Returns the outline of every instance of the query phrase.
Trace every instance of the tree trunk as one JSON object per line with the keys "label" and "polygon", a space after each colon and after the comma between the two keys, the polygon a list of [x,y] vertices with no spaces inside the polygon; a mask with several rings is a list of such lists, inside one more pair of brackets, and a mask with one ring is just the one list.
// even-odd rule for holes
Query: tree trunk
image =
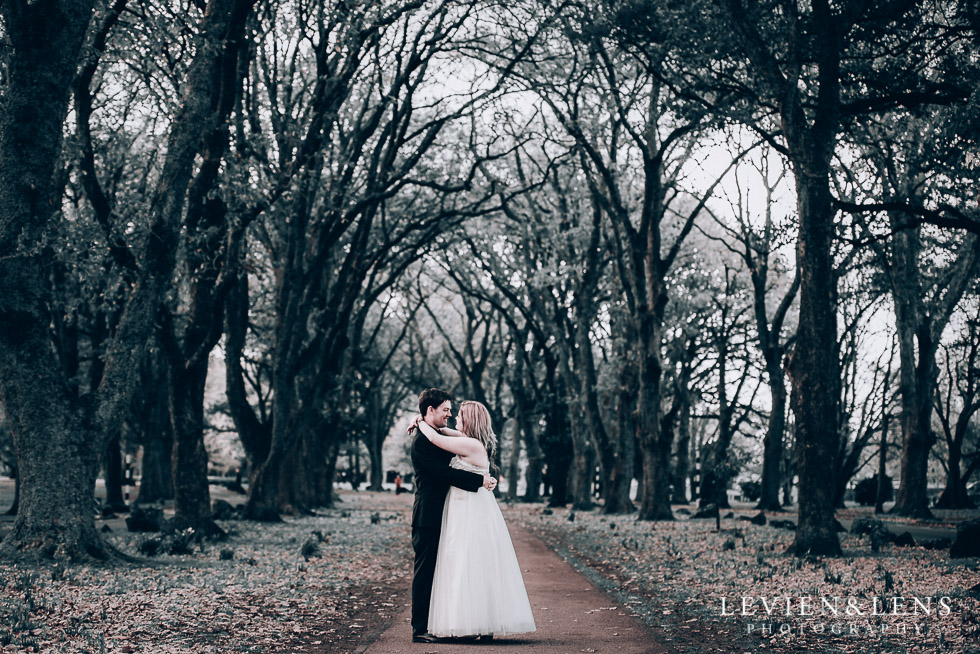
{"label": "tree trunk", "polygon": [[783,456],[783,436],[785,428],[786,390],[781,365],[777,362],[775,367],[779,372],[774,374],[774,368],[769,366],[769,372],[771,403],[771,412],[764,441],[763,464],[761,482],[761,497],[757,508],[761,510],[778,511],[783,507],[778,495],[782,484],[781,471]]}
{"label": "tree trunk", "polygon": [[546,478],[550,484],[550,489],[551,495],[548,504],[549,507],[563,507],[567,505],[569,501],[569,487],[568,482],[570,474],[570,461],[562,461],[557,465],[552,466],[549,462],[549,467],[548,474]]}
{"label": "tree trunk", "polygon": [[621,371],[619,387],[615,399],[618,414],[616,438],[619,444],[619,454],[612,462],[609,483],[610,487],[603,513],[607,514],[628,513],[637,510],[631,499],[631,491],[636,463],[636,432],[635,417],[636,407],[635,396],[632,390],[635,379],[635,371],[632,366],[624,366]]}
{"label": "tree trunk", "polygon": [[23,247],[36,243],[58,209],[62,195],[55,177],[62,151],[62,131],[68,108],[69,93],[94,3],[89,0],[44,3],[3,3],[0,7],[4,19],[5,56],[3,101],[0,108],[0,310],[0,395],[17,454],[20,489],[19,510],[12,529],[0,546],[0,558],[42,557],[75,560],[91,557],[105,559],[108,551],[95,528],[93,492],[102,440],[77,406],[50,341],[50,291],[46,286],[42,256]]}
{"label": "tree trunk", "polygon": [[271,445],[271,423],[260,419],[249,404],[243,362],[249,319],[249,303],[248,278],[244,270],[245,263],[240,241],[237,251],[228,259],[237,263],[238,275],[225,296],[225,349],[226,395],[230,413],[247,459],[250,475],[267,456]]}
{"label": "tree trunk", "polygon": [[525,470],[525,478],[526,484],[525,493],[522,497],[522,501],[531,503],[541,501],[542,469],[544,460],[544,455],[538,443],[532,425],[528,430],[524,430],[527,455],[527,466]]}
{"label": "tree trunk", "polygon": [[318,482],[320,485],[320,500],[319,505],[328,508],[335,506],[338,499],[334,490],[333,485],[336,473],[336,466],[339,455],[340,447],[340,439],[332,436],[326,445],[325,457],[321,459],[318,468],[321,472],[318,476]]}
{"label": "tree trunk", "polygon": [[[523,354],[518,351],[515,364],[511,371],[511,389],[514,402],[514,420],[515,430],[519,430],[522,434],[527,458],[527,466],[525,470],[526,489],[522,501],[527,502],[536,502],[540,500],[540,489],[542,481],[542,465],[544,461],[544,455],[537,437],[531,410],[531,402],[525,382],[526,369]],[[517,342],[522,344],[526,342],[526,334],[517,338]]]}
{"label": "tree trunk", "polygon": [[300,437],[298,421],[292,413],[295,407],[295,397],[292,377],[277,370],[274,374],[273,386],[275,395],[272,410],[272,422],[267,456],[263,459],[250,462],[252,471],[244,516],[248,520],[279,522],[278,508],[280,500],[281,465]]}
{"label": "tree trunk", "polygon": [[368,453],[370,470],[368,490],[375,491],[383,491],[384,474],[382,456],[383,443],[387,436],[387,423],[390,419],[390,411],[385,409],[385,404],[379,395],[380,391],[373,383],[368,392],[367,404],[365,408],[367,419],[367,429],[364,439]]}
{"label": "tree trunk", "polygon": [[553,449],[550,443],[560,441],[562,437],[552,432],[552,421],[549,420],[546,441],[548,448],[546,452],[546,461],[547,473],[542,475],[543,481],[549,489],[550,496],[548,506],[553,507],[564,507],[570,502],[570,491],[568,483],[572,459],[570,448],[559,446]]}
{"label": "tree trunk", "polygon": [[641,345],[639,355],[640,366],[639,379],[637,430],[643,465],[643,484],[638,520],[673,520],[670,503],[670,464],[671,438],[665,440],[661,424],[661,403],[662,377],[660,321],[652,312],[641,316],[636,331]]}
{"label": "tree trunk", "polygon": [[281,515],[299,516],[304,513],[301,497],[303,485],[310,481],[309,464],[304,451],[306,439],[302,438],[296,448],[286,453],[279,466],[280,470],[280,484],[278,488],[278,509]]}
{"label": "tree trunk", "polygon": [[933,442],[920,426],[914,424],[909,426],[901,457],[901,481],[892,513],[924,519],[933,517],[928,505],[929,501],[927,489],[928,475],[928,458]]}
{"label": "tree trunk", "polygon": [[783,467],[784,473],[782,487],[782,502],[784,506],[790,506],[794,503],[793,498],[793,488],[795,484],[796,471],[795,448],[784,448]]}
{"label": "tree trunk", "polygon": [[669,502],[670,483],[668,471],[669,467],[662,462],[666,455],[655,448],[642,448],[641,453],[644,473],[643,488],[643,499],[653,507],[653,513],[644,513],[643,504],[641,504],[639,519],[665,521],[674,519]]}
{"label": "tree trunk", "polygon": [[279,497],[278,490],[280,469],[279,465],[251,466],[250,482],[244,515],[245,519],[268,522],[282,522],[279,511]]}
{"label": "tree trunk", "polygon": [[843,435],[838,456],[839,463],[835,480],[834,506],[838,508],[844,508],[844,497],[847,485],[857,472],[861,463],[861,456],[875,431],[870,428],[855,437],[849,448],[846,439]]}
{"label": "tree trunk", "polygon": [[[980,244],[976,237],[969,237],[961,246],[946,278],[945,293],[927,308],[924,302],[925,294],[919,272],[921,249],[920,233],[918,229],[897,230],[892,242],[893,264],[890,269],[900,357],[900,388],[902,400],[902,445],[900,485],[893,510],[896,514],[928,519],[932,515],[928,507],[928,458],[936,439],[932,429],[933,401],[938,379],[936,355],[942,333],[955,306],[960,300],[968,285],[974,278]],[[889,215],[894,228],[901,222],[901,216]]]}
{"label": "tree trunk", "polygon": [[116,435],[109,443],[104,456],[103,463],[106,498],[104,508],[116,512],[124,512],[128,510],[123,494],[123,465],[120,436]]}
{"label": "tree trunk", "polygon": [[223,537],[225,532],[213,521],[208,477],[208,456],[204,442],[204,417],[203,413],[204,393],[208,370],[207,357],[185,370],[170,370],[169,397],[174,439],[172,467],[175,496],[175,520],[178,528],[193,528],[197,534],[202,534],[207,537]]}
{"label": "tree trunk", "polygon": [[370,468],[370,482],[368,490],[375,491],[383,491],[384,474],[382,458],[382,450],[383,440],[376,434],[371,434],[369,438],[369,448],[368,448]]}
{"label": "tree trunk", "polygon": [[689,390],[685,388],[681,388],[679,383],[677,391],[680,404],[677,414],[677,439],[674,449],[674,461],[672,469],[671,498],[672,504],[687,504],[690,500],[688,496],[687,483],[691,470],[690,450],[691,446],[691,410]]}
{"label": "tree trunk", "polygon": [[5,515],[14,516],[18,513],[20,490],[20,478],[15,468],[12,473],[15,484],[15,491],[12,504],[5,513]]}
{"label": "tree trunk", "polygon": [[886,485],[891,483],[886,477],[886,470],[888,441],[887,443],[889,417],[887,410],[887,393],[882,393],[885,399],[883,400],[884,410],[882,418],[881,438],[878,461],[877,483],[875,508],[874,514],[883,514],[883,505],[890,489],[886,490]]}
{"label": "tree trunk", "polygon": [[[921,325],[912,332],[908,320],[899,319],[900,367],[900,386],[902,398],[901,424],[903,437],[900,484],[892,512],[896,514],[920,518],[931,518],[927,489],[929,454],[936,439],[931,427],[931,419],[933,408],[932,400],[938,372],[935,362],[935,347],[930,336],[928,326]],[[913,337],[919,342],[913,345]]]}
{"label": "tree trunk", "polygon": [[48,447],[45,457],[24,456],[18,475],[22,481],[19,511],[12,530],[4,540],[3,553],[6,558],[17,552],[24,554],[30,552],[47,559],[81,561],[91,558],[104,560],[117,553],[102,541],[95,527],[95,507],[92,491],[96,478],[97,458],[89,454],[83,458]]}
{"label": "tree trunk", "polygon": [[130,418],[132,429],[139,432],[139,441],[143,446],[142,463],[142,474],[137,502],[143,504],[174,500],[172,457],[174,445],[173,430],[169,407],[169,395],[167,379],[160,350],[150,350],[141,367],[140,385],[136,408]]}
{"label": "tree trunk", "polygon": [[512,420],[512,444],[508,469],[508,499],[512,502],[516,501],[518,497],[518,481],[520,473],[519,462],[519,456],[521,443],[520,434],[521,429],[517,420]]}
{"label": "tree trunk", "polygon": [[[621,434],[619,429],[608,429],[599,408],[598,382],[592,348],[588,333],[588,325],[580,325],[576,330],[576,345],[574,349],[580,397],[583,401],[583,413],[592,448],[599,465],[601,484],[601,495],[604,500],[602,514],[618,514],[631,512],[635,509],[629,497],[632,467],[632,456],[626,462],[621,441],[633,434]],[[628,462],[630,469],[624,468]]]}
{"label": "tree trunk", "polygon": [[797,556],[839,556],[841,552],[835,521],[833,500],[836,456],[839,437],[835,416],[839,415],[840,382],[838,349],[836,333],[836,279],[831,252],[834,216],[825,161],[797,167],[796,174],[800,224],[797,254],[801,280],[799,331],[792,362],[793,408],[796,415],[796,441],[799,476],[799,513],[796,537],[791,549]]}
{"label": "tree trunk", "polygon": [[936,508],[949,509],[969,509],[974,508],[974,503],[968,494],[965,481],[962,477],[961,466],[962,457],[959,445],[954,443],[949,449],[948,458],[948,467],[944,489],[936,503]]}
{"label": "tree trunk", "polygon": [[688,479],[691,491],[691,501],[699,499],[700,495],[700,438],[696,439],[692,438],[689,451],[689,457],[694,463],[690,466],[690,470]]}
{"label": "tree trunk", "polygon": [[312,511],[313,507],[323,505],[324,500],[319,482],[324,474],[322,462],[325,456],[321,449],[321,435],[316,432],[315,427],[302,428],[303,434],[296,444],[295,448],[284,457],[280,471],[281,483],[279,491],[279,506],[282,513],[293,515],[309,515]]}
{"label": "tree trunk", "polygon": [[15,491],[13,501],[11,507],[7,511],[5,515],[16,516],[19,510],[20,500],[20,475],[15,474],[14,478],[15,486]]}
{"label": "tree trunk", "polygon": [[[333,436],[342,429],[338,424],[314,415],[311,420],[300,424],[297,428],[301,435],[293,447],[283,458],[280,467],[279,508],[282,513],[293,515],[311,515],[315,507],[328,507],[333,505],[334,498],[332,489],[337,459],[340,452],[340,440]],[[356,471],[353,464],[351,468],[352,480]],[[336,447],[331,446],[336,440]]]}
{"label": "tree trunk", "polygon": [[[719,404],[718,419],[718,436],[716,440],[703,449],[701,459],[701,471],[700,508],[712,504],[720,508],[730,508],[727,491],[734,473],[731,466],[728,453],[734,433],[733,421],[734,405],[728,400],[727,379],[729,349],[730,345],[725,334],[718,336],[718,378],[717,391]],[[722,315],[722,327],[725,327],[726,310]]]}
{"label": "tree trunk", "polygon": [[161,502],[174,499],[172,456],[174,445],[173,434],[169,416],[165,416],[166,420],[166,428],[156,433],[146,433],[143,440],[142,474],[136,502],[142,504]]}
{"label": "tree trunk", "polygon": [[727,491],[732,476],[725,469],[726,464],[725,455],[718,453],[719,443],[715,442],[706,447],[702,454],[702,464],[700,486],[699,508],[711,504],[721,508],[730,508]]}
{"label": "tree trunk", "polygon": [[[968,390],[963,396],[963,404],[955,425],[951,431],[948,423],[943,424],[948,448],[947,465],[948,466],[945,487],[936,504],[937,508],[950,509],[973,509],[975,505],[967,490],[967,482],[973,470],[969,467],[964,471],[961,467],[963,455],[963,444],[971,430],[976,411],[980,408],[975,402],[973,394],[973,380],[968,380],[966,385]],[[974,365],[976,352],[972,349],[967,361],[968,366]]]}
{"label": "tree trunk", "polygon": [[594,507],[593,486],[593,480],[595,475],[596,461],[595,453],[591,445],[583,442],[573,453],[573,465],[570,471],[571,475],[572,508],[576,510],[590,510]]}
{"label": "tree trunk", "polygon": [[553,363],[546,367],[546,378],[545,387],[548,393],[548,400],[546,428],[542,441],[542,446],[546,459],[547,475],[542,478],[551,488],[551,496],[549,500],[549,507],[564,507],[569,500],[568,478],[572,457],[568,442],[570,428],[568,411],[565,399],[565,389],[561,379],[556,374],[555,363]]}
{"label": "tree trunk", "polygon": [[[2,358],[5,409],[18,454],[17,476],[19,489],[18,512],[12,529],[0,546],[0,557],[33,560],[38,558],[77,561],[93,558],[102,560],[121,555],[102,541],[95,527],[96,506],[93,493],[98,467],[98,450],[90,445],[98,435],[72,411],[67,395],[67,387],[52,378],[59,372],[44,321],[28,334],[23,334],[15,341],[31,363],[28,367],[18,366],[6,356]],[[52,398],[46,389],[61,387],[65,394],[58,398]],[[0,341],[11,337],[11,329],[0,330]],[[10,351],[4,346],[0,351],[5,354]]]}

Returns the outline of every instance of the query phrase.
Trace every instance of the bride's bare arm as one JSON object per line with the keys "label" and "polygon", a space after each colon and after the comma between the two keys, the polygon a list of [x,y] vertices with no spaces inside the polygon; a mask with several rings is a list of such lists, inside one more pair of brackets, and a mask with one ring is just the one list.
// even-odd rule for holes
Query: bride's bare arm
{"label": "bride's bare arm", "polygon": [[444,450],[463,456],[473,456],[485,451],[483,445],[477,440],[470,438],[455,430],[447,430],[456,433],[460,436],[449,436],[441,434],[427,423],[423,421],[419,421],[418,427],[425,436],[435,445]]}

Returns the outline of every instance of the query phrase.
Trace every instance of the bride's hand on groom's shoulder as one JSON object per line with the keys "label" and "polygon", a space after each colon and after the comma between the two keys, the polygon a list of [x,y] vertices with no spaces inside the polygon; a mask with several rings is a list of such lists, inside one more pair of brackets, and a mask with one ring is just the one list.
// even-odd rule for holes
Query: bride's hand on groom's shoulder
{"label": "bride's hand on groom's shoulder", "polygon": [[409,426],[407,430],[410,435],[418,428],[419,421],[420,423],[422,419],[422,415],[416,415],[413,420]]}

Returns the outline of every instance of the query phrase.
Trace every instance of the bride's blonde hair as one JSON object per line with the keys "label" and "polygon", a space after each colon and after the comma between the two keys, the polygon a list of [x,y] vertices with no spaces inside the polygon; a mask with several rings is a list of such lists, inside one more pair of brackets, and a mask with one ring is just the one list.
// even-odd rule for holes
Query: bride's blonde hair
{"label": "bride's blonde hair", "polygon": [[481,442],[487,450],[489,458],[493,459],[497,444],[497,438],[492,428],[491,419],[487,408],[481,403],[474,401],[465,401],[460,404],[459,414],[463,422],[461,430],[464,434]]}

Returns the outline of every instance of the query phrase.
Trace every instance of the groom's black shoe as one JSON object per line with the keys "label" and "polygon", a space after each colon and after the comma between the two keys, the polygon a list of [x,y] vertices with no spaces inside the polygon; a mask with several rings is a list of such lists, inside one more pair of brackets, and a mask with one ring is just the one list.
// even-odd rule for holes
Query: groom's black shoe
{"label": "groom's black shoe", "polygon": [[433,643],[437,642],[437,638],[426,632],[419,633],[413,633],[412,642],[419,643]]}
{"label": "groom's black shoe", "polygon": [[481,635],[478,640],[481,642],[492,642],[494,637],[492,634],[488,634],[490,635]]}

